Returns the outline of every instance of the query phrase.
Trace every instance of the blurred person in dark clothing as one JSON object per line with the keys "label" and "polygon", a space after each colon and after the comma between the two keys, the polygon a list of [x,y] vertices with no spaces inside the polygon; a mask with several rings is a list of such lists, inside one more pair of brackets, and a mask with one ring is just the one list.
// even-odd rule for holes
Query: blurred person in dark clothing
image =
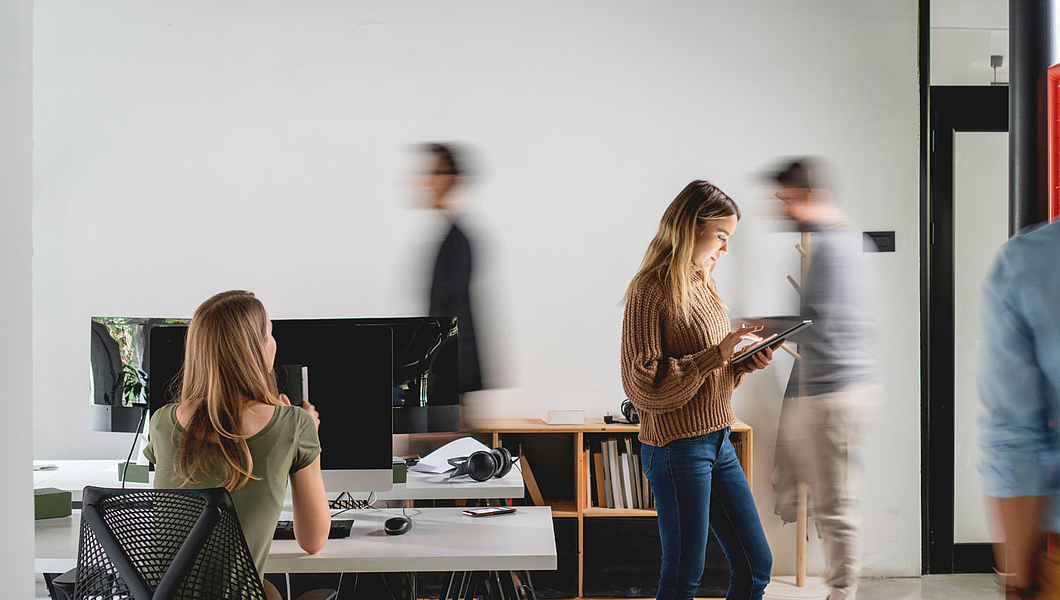
{"label": "blurred person in dark clothing", "polygon": [[795,338],[801,359],[796,362],[789,385],[778,436],[778,455],[784,445],[789,480],[807,484],[818,531],[825,544],[827,563],[825,582],[829,588],[829,600],[854,600],[861,572],[861,448],[870,413],[880,396],[875,345],[875,326],[871,309],[874,284],[861,264],[863,248],[862,236],[846,223],[846,216],[835,203],[826,171],[820,160],[805,158],[788,162],[774,174],[783,213],[802,233],[812,233],[808,268],[801,283],[800,318],[813,320],[813,325]]}
{"label": "blurred person in dark clothing", "polygon": [[984,490],[996,510],[1005,543],[994,546],[999,569],[1005,573],[1006,598],[1032,598],[1039,600],[1060,598],[1060,432],[1057,426],[1060,421],[1060,221],[1048,225],[1024,231],[1004,244],[984,285],[981,313],[982,341],[979,386],[983,409],[980,419],[980,468]]}
{"label": "blurred person in dark clothing", "polygon": [[459,393],[483,389],[470,290],[473,264],[471,243],[459,225],[457,199],[457,191],[464,182],[467,173],[465,164],[457,147],[451,144],[429,143],[421,147],[428,157],[428,167],[421,180],[428,196],[429,207],[444,216],[450,223],[450,228],[438,251],[433,270],[429,296],[428,316],[445,317],[457,317]]}

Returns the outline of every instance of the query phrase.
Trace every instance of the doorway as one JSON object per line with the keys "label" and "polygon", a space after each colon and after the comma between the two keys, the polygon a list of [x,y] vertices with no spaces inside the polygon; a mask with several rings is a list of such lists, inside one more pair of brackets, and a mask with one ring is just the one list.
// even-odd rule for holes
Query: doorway
{"label": "doorway", "polygon": [[994,540],[978,475],[978,413],[980,405],[976,386],[978,368],[979,304],[982,283],[999,248],[1008,238],[1008,86],[933,86],[930,90],[929,195],[922,208],[922,425],[923,569],[924,573],[990,572],[994,566],[991,544]]}

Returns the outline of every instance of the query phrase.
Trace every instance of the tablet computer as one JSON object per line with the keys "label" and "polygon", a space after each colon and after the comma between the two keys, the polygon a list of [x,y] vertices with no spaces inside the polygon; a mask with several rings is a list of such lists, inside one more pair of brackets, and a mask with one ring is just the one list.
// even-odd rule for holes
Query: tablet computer
{"label": "tablet computer", "polygon": [[775,335],[752,344],[744,349],[736,356],[731,359],[733,364],[738,364],[746,360],[755,354],[777,343],[777,341],[785,338],[812,325],[812,320],[807,319],[802,321]]}

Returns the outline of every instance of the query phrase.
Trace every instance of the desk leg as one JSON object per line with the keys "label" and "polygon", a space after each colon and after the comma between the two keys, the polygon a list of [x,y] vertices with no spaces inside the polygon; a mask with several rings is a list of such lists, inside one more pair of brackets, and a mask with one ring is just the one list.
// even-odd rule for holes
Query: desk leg
{"label": "desk leg", "polygon": [[496,593],[500,600],[506,600],[510,599],[515,600],[515,596],[509,593],[504,584],[500,575],[500,572],[494,571],[492,574],[494,582],[496,586]]}
{"label": "desk leg", "polygon": [[447,584],[443,592],[440,596],[440,600],[449,600],[451,596],[451,592],[454,581],[456,577],[456,572],[450,572],[450,576]]}
{"label": "desk leg", "polygon": [[460,600],[465,597],[469,594],[470,580],[470,572],[463,572],[461,578],[461,583],[458,589],[458,594],[455,600]]}
{"label": "desk leg", "polygon": [[468,581],[468,585],[463,600],[474,600],[474,595],[477,590],[480,577],[476,571],[469,574]]}

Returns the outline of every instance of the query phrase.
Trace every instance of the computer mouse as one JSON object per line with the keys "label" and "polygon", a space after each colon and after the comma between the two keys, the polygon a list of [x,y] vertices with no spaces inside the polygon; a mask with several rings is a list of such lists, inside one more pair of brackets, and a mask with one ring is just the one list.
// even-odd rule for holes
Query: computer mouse
{"label": "computer mouse", "polygon": [[408,518],[401,516],[400,516],[387,519],[384,524],[384,530],[387,535],[398,535],[406,533],[412,529],[412,522]]}

